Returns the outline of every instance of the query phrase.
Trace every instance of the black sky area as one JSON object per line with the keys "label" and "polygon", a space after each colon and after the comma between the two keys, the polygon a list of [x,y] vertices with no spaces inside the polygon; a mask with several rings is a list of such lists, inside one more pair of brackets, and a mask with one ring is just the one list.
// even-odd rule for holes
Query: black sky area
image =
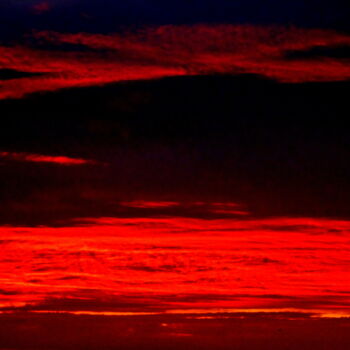
{"label": "black sky area", "polygon": [[[76,217],[178,214],[175,210],[125,212],[117,206],[120,201],[137,199],[191,201],[230,201],[240,203],[255,216],[310,216],[348,218],[350,193],[349,132],[346,120],[348,116],[348,82],[326,83],[282,84],[253,75],[229,76],[209,76],[169,78],[154,81],[132,82],[99,87],[64,90],[56,93],[38,94],[19,100],[1,100],[2,124],[0,135],[0,149],[15,152],[26,152],[51,155],[65,155],[95,160],[99,163],[76,167],[53,164],[27,163],[5,160],[0,162],[3,203],[1,218],[2,223],[33,224],[70,219]],[[207,214],[187,210],[183,215],[203,216]]]}
{"label": "black sky area", "polygon": [[[0,6],[0,26],[1,40],[6,41],[21,38],[23,34],[35,30],[52,30],[64,32],[79,32],[108,33],[133,27],[140,27],[153,25],[206,23],[261,24],[295,25],[299,27],[335,29],[349,33],[350,27],[348,19],[350,10],[350,4],[345,1],[287,0],[283,1],[275,0],[262,1],[254,0],[185,0],[173,1],[151,0],[131,0],[127,1],[103,0],[71,0],[67,1],[53,0],[43,1],[31,0],[27,1],[17,0],[2,0]],[[35,10],[35,4],[48,3],[48,9],[44,11]]]}

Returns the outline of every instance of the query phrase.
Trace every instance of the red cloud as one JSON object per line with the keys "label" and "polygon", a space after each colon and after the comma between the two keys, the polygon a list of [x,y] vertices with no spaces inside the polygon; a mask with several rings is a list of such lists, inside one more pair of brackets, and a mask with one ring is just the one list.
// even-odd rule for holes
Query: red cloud
{"label": "red cloud", "polygon": [[79,158],[72,158],[64,156],[52,156],[36,154],[32,154],[19,152],[20,153],[14,152],[0,152],[0,157],[7,159],[19,161],[34,162],[53,163],[63,165],[75,165],[90,164],[95,162]]}
{"label": "red cloud", "polygon": [[[43,32],[35,34],[37,41],[57,44],[57,50],[41,50],[22,46],[12,47],[0,47],[0,67],[21,71],[47,73],[36,77],[9,80],[2,83],[0,90],[0,98],[19,98],[31,93],[41,91],[53,91],[64,88],[99,85],[121,81],[159,78],[168,76],[210,74],[216,73],[233,74],[248,73],[257,74],[283,82],[297,83],[302,82],[340,81],[350,79],[350,68],[348,60],[329,57],[317,57],[305,59],[289,59],[285,56],[291,51],[303,51],[318,47],[333,47],[350,45],[350,36],[332,31],[290,28],[223,25],[214,26],[197,25],[193,26],[166,26],[148,29],[139,32],[110,35],[80,33],[76,34],[64,34],[48,32]],[[60,52],[58,46],[63,44],[83,45],[87,50],[83,51]]]}
{"label": "red cloud", "polygon": [[[2,287],[0,295],[0,309],[28,306],[38,310],[65,311],[146,311],[151,309],[176,310],[192,313],[205,309],[207,313],[233,309],[258,310],[295,309],[313,312],[322,309],[333,315],[349,314],[349,272],[349,243],[350,221],[312,218],[218,219],[211,220],[176,217],[138,218],[107,218],[93,219],[68,227],[0,227],[0,243],[1,247],[0,272]],[[56,296],[58,303],[46,304]],[[148,309],[142,305],[142,301],[148,303]]]}
{"label": "red cloud", "polygon": [[134,201],[122,202],[121,204],[126,207],[135,208],[145,208],[150,209],[171,207],[180,205],[181,204],[177,202],[167,201],[148,201],[140,200],[136,200]]}
{"label": "red cloud", "polygon": [[50,11],[51,7],[51,6],[47,1],[43,1],[36,4],[34,4],[32,8],[35,14],[41,14]]}

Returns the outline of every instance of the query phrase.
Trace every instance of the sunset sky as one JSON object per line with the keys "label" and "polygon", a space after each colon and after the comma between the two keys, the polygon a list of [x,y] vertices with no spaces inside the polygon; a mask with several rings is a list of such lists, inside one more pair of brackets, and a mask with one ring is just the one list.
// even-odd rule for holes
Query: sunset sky
{"label": "sunset sky", "polygon": [[340,1],[210,0],[203,1],[117,0],[2,0],[0,4],[0,319],[0,350],[105,349],[321,349],[344,350],[350,346],[350,142],[348,125],[350,74],[350,6]]}

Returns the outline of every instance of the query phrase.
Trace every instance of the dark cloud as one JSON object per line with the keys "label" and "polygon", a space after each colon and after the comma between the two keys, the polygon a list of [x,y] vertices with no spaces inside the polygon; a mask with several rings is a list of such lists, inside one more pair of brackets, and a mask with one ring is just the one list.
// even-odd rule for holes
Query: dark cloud
{"label": "dark cloud", "polygon": [[20,293],[19,291],[11,290],[0,289],[0,296],[6,296],[19,295]]}
{"label": "dark cloud", "polygon": [[52,1],[38,1],[32,5],[32,10],[34,14],[40,15],[50,11],[52,9],[51,6]]}
{"label": "dark cloud", "polygon": [[[348,160],[350,149],[346,121],[348,104],[347,97],[348,83],[301,84],[293,85],[275,83],[250,74],[235,77],[221,76],[174,78],[157,81],[139,82],[95,88],[72,90],[20,100],[1,102],[2,124],[0,131],[0,149],[9,152],[95,160],[96,164],[62,167],[52,163],[17,162],[1,159],[2,223],[36,224],[70,220],[76,217],[178,215],[220,217],[235,215],[236,209],[250,212],[254,215],[319,216],[348,217],[349,184],[347,180],[350,172]],[[182,205],[162,208],[132,208],[119,203],[138,200],[160,202],[178,202]],[[241,204],[240,208],[210,207],[192,204],[200,201],[204,203],[223,202]]]}
{"label": "dark cloud", "polygon": [[4,69],[0,69],[0,80],[2,80],[2,81],[15,79],[32,77],[40,75],[40,73],[34,73],[22,71],[19,71],[14,69],[10,69],[2,68]]}
{"label": "dark cloud", "polygon": [[335,59],[333,58],[346,60],[350,59],[350,46],[343,46],[340,45],[336,46],[316,46],[306,50],[292,50],[286,52],[286,58],[291,60],[310,59],[318,59],[322,58]]}

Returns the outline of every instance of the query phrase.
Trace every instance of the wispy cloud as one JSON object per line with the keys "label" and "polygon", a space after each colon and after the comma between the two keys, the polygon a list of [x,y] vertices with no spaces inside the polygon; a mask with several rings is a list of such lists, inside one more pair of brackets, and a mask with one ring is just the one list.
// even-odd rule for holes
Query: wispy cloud
{"label": "wispy cloud", "polygon": [[43,155],[39,154],[34,154],[22,152],[7,152],[3,151],[5,152],[0,152],[0,159],[2,158],[8,160],[20,161],[25,162],[49,163],[69,166],[73,165],[94,164],[95,162],[91,160],[88,160],[80,158],[75,158],[64,156]]}
{"label": "wispy cloud", "polygon": [[223,74],[233,74],[248,73],[257,74],[283,82],[336,81],[350,79],[350,70],[347,59],[333,57],[293,58],[287,57],[290,52],[311,50],[315,47],[331,48],[350,45],[350,36],[329,30],[303,29],[280,27],[266,27],[234,25],[225,25],[209,26],[205,25],[179,26],[168,26],[145,29],[141,31],[110,35],[80,33],[74,34],[47,32],[39,32],[34,35],[34,46],[30,47],[21,45],[0,47],[0,64],[2,68],[31,73],[45,73],[41,75],[4,81],[0,89],[0,98],[19,98],[31,93],[42,91],[55,91],[63,88],[100,85],[121,81],[148,79],[182,75]]}
{"label": "wispy cloud", "polygon": [[190,212],[204,215],[205,214],[209,215],[214,214],[237,215],[247,215],[251,214],[247,211],[242,209],[241,205],[237,203],[227,202],[193,202],[189,201],[185,202],[167,201],[154,201],[136,200],[131,201],[125,201],[120,203],[121,206],[126,208],[145,209],[154,210],[152,209],[165,210],[162,212],[158,210],[158,213],[166,214],[168,209],[172,210],[176,210],[183,213],[186,212]]}
{"label": "wispy cloud", "polygon": [[165,208],[170,207],[177,206],[181,203],[177,202],[169,201],[148,201],[140,200],[136,200],[134,201],[130,201],[122,202],[121,205],[126,207],[135,208],[145,208],[149,209],[158,208]]}

